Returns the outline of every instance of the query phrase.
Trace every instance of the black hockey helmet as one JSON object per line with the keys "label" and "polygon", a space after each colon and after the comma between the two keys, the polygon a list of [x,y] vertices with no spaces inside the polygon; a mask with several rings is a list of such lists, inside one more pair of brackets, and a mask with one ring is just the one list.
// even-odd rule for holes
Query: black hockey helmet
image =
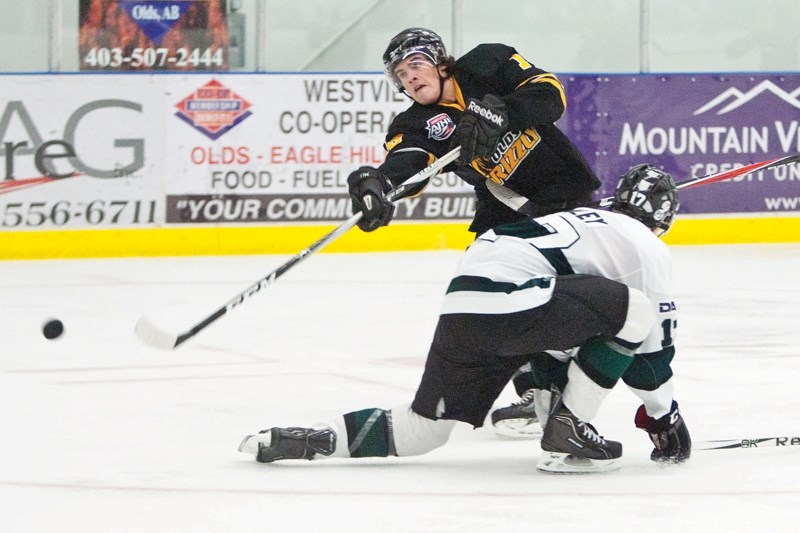
{"label": "black hockey helmet", "polygon": [[448,61],[448,56],[443,42],[440,36],[431,30],[423,28],[409,28],[404,30],[391,39],[383,56],[384,71],[399,91],[403,89],[402,84],[394,75],[394,69],[402,60],[415,53],[424,54],[437,66]]}
{"label": "black hockey helmet", "polygon": [[679,208],[676,184],[671,175],[649,164],[642,164],[630,168],[627,172],[620,177],[611,205],[611,209],[624,213],[654,229],[659,228],[662,235],[668,231]]}

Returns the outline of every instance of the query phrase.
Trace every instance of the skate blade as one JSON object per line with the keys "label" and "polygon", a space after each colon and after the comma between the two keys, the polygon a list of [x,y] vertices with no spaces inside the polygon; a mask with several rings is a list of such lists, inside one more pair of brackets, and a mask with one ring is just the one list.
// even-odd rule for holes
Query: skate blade
{"label": "skate blade", "polygon": [[543,433],[541,426],[537,421],[531,422],[530,419],[507,419],[499,421],[494,426],[495,433],[501,437],[515,439],[540,439]]}
{"label": "skate blade", "polygon": [[271,439],[271,432],[261,433],[253,435],[248,435],[243,439],[238,447],[238,451],[253,455],[257,455],[259,450],[259,444],[263,444],[269,446]]}
{"label": "skate blade", "polygon": [[566,453],[553,452],[543,451],[538,462],[536,467],[539,471],[551,473],[573,473],[577,474],[588,473],[609,472],[617,469],[621,467],[621,458],[610,459],[606,460],[585,458]]}

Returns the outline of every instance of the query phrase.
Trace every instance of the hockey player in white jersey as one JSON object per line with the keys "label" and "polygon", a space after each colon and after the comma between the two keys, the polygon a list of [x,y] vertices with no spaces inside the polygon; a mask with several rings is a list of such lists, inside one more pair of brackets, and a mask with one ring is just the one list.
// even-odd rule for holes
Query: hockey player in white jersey
{"label": "hockey player in white jersey", "polygon": [[[565,272],[572,268],[577,272],[603,276],[640,290],[653,302],[658,318],[648,337],[637,350],[635,359],[621,378],[643,402],[635,414],[634,421],[637,427],[646,431],[655,445],[650,458],[657,462],[681,462],[689,458],[691,453],[691,440],[675,399],[671,365],[675,352],[674,342],[677,324],[677,310],[672,295],[671,262],[668,249],[663,243],[646,235],[641,239],[641,232],[623,232],[616,236],[631,239],[638,253],[609,255],[620,246],[610,241],[607,235],[601,240],[584,238],[574,249],[564,250],[567,263]],[[525,390],[519,383],[527,383],[533,387],[523,394],[520,402],[492,411],[491,420],[498,434],[509,437],[539,437],[546,422],[550,386],[564,387],[568,359],[554,354],[562,363],[548,356],[549,361],[542,360],[543,354],[534,354],[535,363],[526,365],[514,375],[516,388]],[[641,165],[632,168],[620,184],[614,202],[614,210],[625,213],[652,228],[656,235],[663,235],[669,228],[671,220],[657,220],[662,214],[645,201],[635,187],[638,175],[657,174],[661,172],[647,165]],[[591,245],[599,247],[593,252],[588,249]],[[667,196],[677,210],[677,202]]]}
{"label": "hockey player in white jersey", "polygon": [[[457,420],[481,427],[492,405],[516,370],[535,352],[577,349],[567,368],[568,380],[562,389],[554,389],[541,446],[543,451],[536,468],[556,472],[595,472],[618,468],[623,445],[600,436],[591,424],[605,396],[635,360],[635,352],[650,339],[656,324],[672,319],[674,307],[667,293],[653,301],[633,285],[659,286],[655,278],[669,275],[668,250],[653,233],[667,230],[678,207],[672,177],[645,164],[634,168],[621,178],[612,208],[617,213],[585,208],[502,225],[481,235],[467,250],[447,290],[422,378],[413,402],[388,409],[364,409],[312,427],[271,428],[244,438],[238,450],[253,454],[259,462],[327,457],[350,458],[422,455],[445,444]],[[626,272],[619,282],[593,273],[605,269]],[[687,440],[688,434],[676,406],[674,413]]]}

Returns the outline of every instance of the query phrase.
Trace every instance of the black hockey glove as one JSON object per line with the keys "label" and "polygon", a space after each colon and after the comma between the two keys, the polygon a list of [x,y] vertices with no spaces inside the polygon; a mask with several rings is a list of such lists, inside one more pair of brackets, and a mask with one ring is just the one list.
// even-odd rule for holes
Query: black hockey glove
{"label": "black hockey glove", "polygon": [[489,158],[493,153],[497,144],[509,128],[509,119],[506,104],[496,96],[487,93],[483,100],[469,99],[466,104],[464,114],[458,124],[451,142],[451,148],[461,145],[461,151],[459,157],[456,161],[459,165],[467,165],[477,158]]}
{"label": "black hockey glove", "polygon": [[647,415],[644,404],[640,406],[635,416],[635,427],[646,430],[655,446],[650,457],[652,461],[666,463],[680,463],[690,458],[691,452],[691,439],[687,428],[679,410],[677,402],[673,400],[670,412],[657,420]]}
{"label": "black hockey glove", "polygon": [[370,232],[388,224],[393,215],[394,205],[385,198],[384,194],[392,188],[391,184],[386,176],[376,168],[364,166],[353,172],[348,177],[349,192],[352,202],[353,213],[362,212],[363,216],[357,224],[360,229],[366,232]]}

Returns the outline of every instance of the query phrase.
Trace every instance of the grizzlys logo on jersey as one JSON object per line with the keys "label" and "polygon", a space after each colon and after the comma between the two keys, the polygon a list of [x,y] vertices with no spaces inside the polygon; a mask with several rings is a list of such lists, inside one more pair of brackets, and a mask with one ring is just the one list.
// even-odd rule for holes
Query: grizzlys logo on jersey
{"label": "grizzlys logo on jersey", "polygon": [[426,128],[429,138],[438,141],[442,141],[447,139],[451,136],[455,129],[456,125],[450,117],[444,112],[433,117],[428,120]]}
{"label": "grizzlys logo on jersey", "polygon": [[215,140],[253,114],[250,110],[251,104],[232,90],[224,86],[216,80],[212,80],[207,83],[179,102],[176,106],[179,110],[174,114],[211,139]]}
{"label": "grizzlys logo on jersey", "polygon": [[501,184],[511,177],[514,172],[540,141],[540,136],[534,128],[529,128],[521,132],[509,132],[500,140],[490,160],[477,158],[471,162],[471,166],[481,174],[495,183]]}

